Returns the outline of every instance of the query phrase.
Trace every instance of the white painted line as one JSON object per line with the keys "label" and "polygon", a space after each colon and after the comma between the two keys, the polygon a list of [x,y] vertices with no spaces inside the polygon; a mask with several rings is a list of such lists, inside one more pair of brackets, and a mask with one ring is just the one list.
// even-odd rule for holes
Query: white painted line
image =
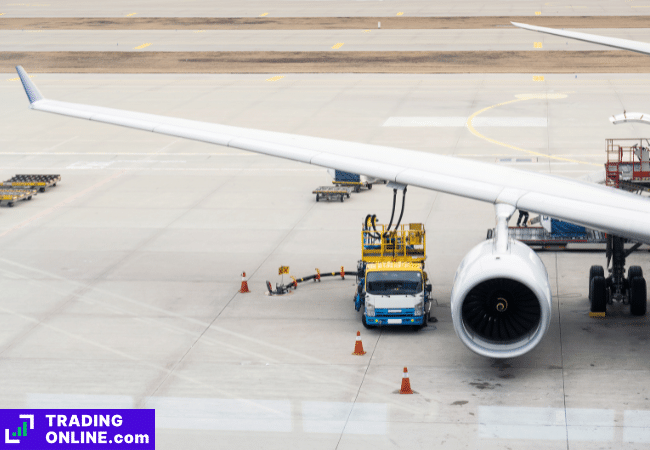
{"label": "white painted line", "polygon": [[[468,117],[401,117],[397,116],[388,118],[383,125],[385,127],[465,127]],[[475,117],[472,122],[473,127],[547,127],[549,121],[544,117]]]}
{"label": "white painted line", "polygon": [[567,408],[565,413],[565,409],[561,408],[506,407],[492,406],[479,406],[478,410],[479,424],[479,436],[483,438],[532,440],[551,440],[566,441],[568,432],[568,439],[578,441],[610,441],[614,439],[614,410],[598,409],[579,409]]}
{"label": "white painted line", "polygon": [[290,400],[266,400],[220,399],[161,397],[152,397],[147,399],[146,407],[156,409],[156,429],[163,429],[246,431],[281,432],[292,432],[291,404]]}
{"label": "white painted line", "polygon": [[623,442],[630,442],[650,444],[650,411],[644,410],[626,410],[624,413],[624,421]]}
{"label": "white painted line", "polygon": [[363,403],[341,402],[309,401],[303,401],[302,405],[303,431],[310,433],[356,434],[371,435],[383,435],[387,433],[387,426],[388,416],[386,403]]}
{"label": "white painted line", "polygon": [[131,396],[121,395],[102,395],[80,394],[53,394],[27,393],[26,408],[35,409],[130,409],[134,408],[134,401]]}

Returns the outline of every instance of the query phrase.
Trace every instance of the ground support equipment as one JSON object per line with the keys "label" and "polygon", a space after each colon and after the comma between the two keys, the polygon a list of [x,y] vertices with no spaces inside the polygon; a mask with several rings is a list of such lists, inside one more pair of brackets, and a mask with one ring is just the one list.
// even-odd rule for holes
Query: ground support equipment
{"label": "ground support equipment", "polygon": [[57,183],[61,181],[61,175],[16,175],[8,180],[0,183],[0,186],[7,187],[35,187],[41,192],[45,192],[46,188],[56,186]]}
{"label": "ground support equipment", "polygon": [[24,201],[31,200],[33,196],[37,194],[37,190],[33,189],[4,189],[0,188],[0,204],[5,204],[10,207],[14,206],[17,201]]}
{"label": "ground support equipment", "polygon": [[607,162],[605,163],[606,175],[606,184],[613,187],[639,193],[650,191],[650,140],[646,138],[638,138],[634,139],[606,139],[607,155]]}
{"label": "ground support equipment", "polygon": [[350,173],[342,171],[335,170],[335,174],[334,179],[332,182],[335,186],[344,187],[348,187],[354,190],[354,192],[359,192],[361,188],[372,189],[372,184],[367,181],[361,181],[361,176],[358,174]]}
{"label": "ground support equipment", "polygon": [[316,201],[318,202],[322,199],[333,200],[343,202],[345,198],[350,198],[353,188],[349,187],[335,186],[322,186],[315,189],[312,193],[316,195]]}
{"label": "ground support equipment", "polygon": [[[355,310],[362,311],[361,319],[364,327],[369,328],[385,326],[411,326],[417,331],[428,324],[431,307],[431,298],[432,287],[424,270],[426,257],[426,235],[424,225],[420,223],[401,224],[404,211],[407,186],[389,182],[389,187],[393,188],[393,206],[389,225],[378,225],[376,215],[367,215],[362,227],[361,240],[361,258],[358,262],[357,271],[357,291],[354,297]],[[403,191],[403,197],[401,211],[396,224],[393,229],[398,189]]]}
{"label": "ground support equipment", "polygon": [[[567,246],[578,247],[589,245],[599,245],[603,248],[607,241],[606,234],[596,230],[586,229],[584,233],[565,233],[561,234],[549,232],[541,227],[509,227],[509,234],[510,238],[515,239],[528,245],[533,248],[548,250],[566,250]],[[487,233],[487,239],[491,239],[494,235],[494,229],[489,229]]]}
{"label": "ground support equipment", "polygon": [[318,268],[315,274],[299,278],[291,277],[292,281],[287,284],[282,284],[276,283],[276,288],[274,291],[270,281],[266,281],[267,288],[269,292],[269,295],[282,295],[288,293],[292,289],[297,289],[299,283],[300,283],[312,280],[315,282],[320,282],[321,278],[326,277],[331,277],[340,276],[343,281],[346,275],[353,276],[357,276],[357,272],[346,272],[342,266],[339,272],[323,272],[322,274]]}

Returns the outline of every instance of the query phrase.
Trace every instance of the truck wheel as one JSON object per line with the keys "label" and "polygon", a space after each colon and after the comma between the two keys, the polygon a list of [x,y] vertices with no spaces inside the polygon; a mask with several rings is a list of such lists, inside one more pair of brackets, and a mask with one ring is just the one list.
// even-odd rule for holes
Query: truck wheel
{"label": "truck wheel", "polygon": [[320,195],[316,194],[316,202],[319,202],[319,196]]}
{"label": "truck wheel", "polygon": [[629,299],[631,315],[637,316],[641,316],[645,315],[647,306],[647,291],[646,282],[644,278],[640,276],[629,279],[630,287],[630,295]]}
{"label": "truck wheel", "polygon": [[590,282],[591,302],[591,312],[606,312],[607,296],[607,290],[606,281],[603,276],[594,276]]}
{"label": "truck wheel", "polygon": [[344,202],[344,195],[341,195],[340,198],[340,202]]}
{"label": "truck wheel", "polygon": [[604,270],[602,266],[593,265],[590,269],[589,278],[589,293],[588,298],[591,304],[592,298],[592,288],[591,281],[595,276],[599,276],[604,277]]}
{"label": "truck wheel", "polygon": [[368,324],[366,320],[365,309],[365,307],[362,303],[361,313],[362,311],[361,321],[363,326],[368,329],[375,328],[375,326]]}
{"label": "truck wheel", "polygon": [[9,202],[8,204],[7,202],[7,206],[12,207],[14,206],[14,203],[13,202]]}
{"label": "truck wheel", "polygon": [[641,277],[643,276],[642,269],[640,266],[630,266],[628,270],[628,279],[630,282],[633,278],[637,277]]}
{"label": "truck wheel", "polygon": [[372,183],[369,183],[368,186],[368,190],[371,190],[373,186]]}

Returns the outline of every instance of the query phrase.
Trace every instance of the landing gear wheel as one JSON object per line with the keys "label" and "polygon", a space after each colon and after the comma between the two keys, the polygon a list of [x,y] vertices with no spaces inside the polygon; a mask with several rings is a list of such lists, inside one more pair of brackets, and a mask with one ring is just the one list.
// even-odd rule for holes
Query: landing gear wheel
{"label": "landing gear wheel", "polygon": [[591,308],[590,307],[591,312],[606,312],[607,296],[607,287],[605,278],[602,276],[595,276],[591,279],[590,286],[590,292],[591,296],[590,300]]}
{"label": "landing gear wheel", "polygon": [[591,304],[593,296],[592,293],[592,286],[591,282],[594,277],[597,276],[604,277],[604,270],[602,266],[593,265],[590,269],[589,278],[589,294],[588,296],[590,304]]}
{"label": "landing gear wheel", "polygon": [[628,269],[628,280],[632,281],[631,280],[636,277],[642,277],[643,275],[642,268],[639,266],[630,266]]}
{"label": "landing gear wheel", "polygon": [[[645,315],[647,307],[647,292],[646,281],[641,275],[633,278],[629,279],[630,288],[629,292],[630,314],[636,316],[641,316]],[[637,266],[631,266],[630,270],[634,267],[639,267]]]}

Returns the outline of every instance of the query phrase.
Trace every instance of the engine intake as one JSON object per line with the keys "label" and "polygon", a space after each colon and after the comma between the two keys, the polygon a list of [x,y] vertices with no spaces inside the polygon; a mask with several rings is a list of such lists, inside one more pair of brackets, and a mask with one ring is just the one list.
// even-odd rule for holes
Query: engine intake
{"label": "engine intake", "polygon": [[495,253],[492,239],[480,244],[469,252],[459,267],[452,292],[451,303],[452,318],[455,330],[463,343],[475,352],[484,356],[496,358],[507,358],[519,356],[531,350],[540,342],[549,327],[552,301],[550,285],[545,267],[539,257],[527,246],[517,241],[510,241],[507,252]]}
{"label": "engine intake", "polygon": [[514,280],[505,278],[497,278],[484,281],[475,286],[468,294],[462,306],[462,318],[465,325],[480,337],[489,341],[506,343],[516,341],[527,335],[539,326],[541,315],[541,309],[536,296],[527,286]]}

